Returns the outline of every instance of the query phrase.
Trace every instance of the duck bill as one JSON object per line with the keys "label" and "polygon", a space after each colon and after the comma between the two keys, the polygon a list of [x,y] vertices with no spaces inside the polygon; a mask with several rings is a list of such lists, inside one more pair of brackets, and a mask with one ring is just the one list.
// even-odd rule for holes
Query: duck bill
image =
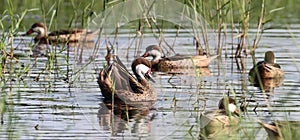
{"label": "duck bill", "polygon": [[26,34],[27,35],[29,35],[33,33],[33,30],[31,29],[27,31]]}
{"label": "duck bill", "polygon": [[155,83],[155,81],[150,73],[147,73],[146,76],[151,82]]}
{"label": "duck bill", "polygon": [[234,114],[240,117],[240,114],[238,109],[237,108],[234,112]]}
{"label": "duck bill", "polygon": [[141,56],[144,57],[148,57],[150,55],[148,54],[150,53],[146,52]]}

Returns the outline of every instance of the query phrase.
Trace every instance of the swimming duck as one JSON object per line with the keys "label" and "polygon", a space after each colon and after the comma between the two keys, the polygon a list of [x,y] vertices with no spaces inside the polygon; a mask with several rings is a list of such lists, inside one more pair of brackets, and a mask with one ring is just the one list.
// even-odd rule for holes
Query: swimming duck
{"label": "swimming duck", "polygon": [[26,33],[25,35],[29,35],[36,31],[37,35],[34,39],[35,44],[36,43],[43,44],[64,43],[72,42],[87,41],[93,41],[95,36],[98,33],[96,32],[90,32],[84,29],[63,30],[55,31],[54,31],[48,34],[46,25],[44,23],[38,22],[40,23],[34,23],[31,27]]}
{"label": "swimming duck", "polygon": [[269,139],[274,140],[294,139],[298,139],[300,135],[299,131],[300,125],[299,121],[274,121],[269,124],[270,123],[266,123],[260,120],[258,120],[258,122],[266,131],[268,135]]}
{"label": "swimming duck", "polygon": [[99,86],[101,90],[103,96],[108,99],[112,99],[112,97],[123,100],[125,102],[134,102],[151,101],[155,101],[157,97],[156,93],[151,87],[148,80],[153,80],[151,74],[151,62],[146,59],[141,57],[134,60],[131,66],[133,72],[136,77],[135,79],[128,71],[117,56],[113,56],[114,60],[112,64],[105,68],[100,71],[98,81]]}
{"label": "swimming duck", "polygon": [[[200,118],[200,122],[201,132],[200,137],[205,139],[206,138],[215,138],[220,137],[220,138],[225,136],[232,135],[235,133],[237,133],[239,120],[238,116],[240,115],[234,99],[228,96],[223,97],[219,102],[218,110],[207,111],[201,114]],[[226,128],[223,127],[230,127],[230,129]]]}
{"label": "swimming duck", "polygon": [[162,51],[162,49],[157,45],[151,45],[147,47],[145,53],[141,56],[146,57],[151,56],[153,57],[152,62],[153,68],[156,70],[160,71],[168,69],[183,68],[193,68],[194,66],[197,67],[208,67],[209,63],[214,59],[218,56],[217,55],[213,56],[201,55],[193,56],[177,55],[170,57],[164,57]]}
{"label": "swimming duck", "polygon": [[239,115],[238,107],[236,105],[235,100],[230,97],[226,96],[227,97],[222,98],[219,102],[218,110],[208,111],[201,114],[201,126],[203,126],[203,127],[208,125],[211,126],[230,126],[232,122],[234,124],[236,124],[238,122],[238,118],[234,117]]}
{"label": "swimming duck", "polygon": [[259,79],[259,75],[261,79],[265,79],[270,78],[268,79],[276,78],[280,78],[284,77],[284,73],[279,64],[275,63],[275,56],[273,52],[271,51],[267,51],[265,54],[264,61],[262,61],[258,62],[251,70],[250,69],[249,76],[251,76],[251,80],[249,81],[256,81]]}

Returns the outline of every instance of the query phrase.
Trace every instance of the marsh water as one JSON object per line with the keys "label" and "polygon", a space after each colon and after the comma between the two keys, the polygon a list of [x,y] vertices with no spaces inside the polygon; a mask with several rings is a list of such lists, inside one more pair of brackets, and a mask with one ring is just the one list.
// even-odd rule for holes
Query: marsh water
{"label": "marsh water", "polygon": [[[230,42],[222,50],[223,54],[219,59],[213,60],[207,69],[202,68],[202,74],[198,75],[192,70],[184,74],[178,74],[162,72],[153,72],[155,83],[151,83],[158,94],[158,99],[153,106],[146,109],[133,109],[126,107],[113,107],[105,101],[97,84],[98,72],[106,63],[105,59],[106,51],[105,45],[101,46],[99,50],[94,49],[93,43],[82,47],[51,46],[47,50],[56,52],[52,63],[49,56],[31,57],[32,50],[29,45],[32,41],[32,37],[15,37],[14,42],[16,60],[12,60],[14,68],[13,74],[6,72],[8,78],[11,74],[13,80],[1,83],[7,87],[3,92],[8,95],[6,112],[3,116],[3,123],[1,127],[1,138],[40,139],[100,139],[104,138],[123,139],[185,139],[198,138],[201,130],[199,117],[201,112],[216,109],[220,99],[228,93],[237,99],[239,107],[243,102],[247,104],[246,110],[242,115],[242,122],[237,134],[229,137],[231,139],[247,138],[258,139],[263,139],[267,137],[266,131],[257,123],[258,119],[266,121],[278,120],[299,121],[299,109],[300,99],[299,95],[300,75],[299,70],[300,48],[296,45],[300,43],[297,39],[299,35],[299,29],[295,28],[288,31],[284,29],[276,29],[265,32],[260,41],[259,47],[256,51],[256,61],[262,60],[266,51],[273,50],[280,65],[285,72],[285,76],[282,83],[276,85],[272,92],[264,92],[250,83],[248,79],[248,73],[253,64],[251,56],[234,59]],[[129,34],[121,34],[118,38],[119,45],[116,49],[116,53],[129,70],[132,60],[143,53],[146,46],[154,43],[153,36],[145,34],[142,48],[137,49],[133,46],[128,50]],[[188,33],[181,33],[175,44],[175,49],[177,53],[190,55],[195,54],[194,50],[193,39]],[[166,40],[173,41],[176,30],[170,30],[165,34]],[[293,32],[294,38],[289,34]]]}

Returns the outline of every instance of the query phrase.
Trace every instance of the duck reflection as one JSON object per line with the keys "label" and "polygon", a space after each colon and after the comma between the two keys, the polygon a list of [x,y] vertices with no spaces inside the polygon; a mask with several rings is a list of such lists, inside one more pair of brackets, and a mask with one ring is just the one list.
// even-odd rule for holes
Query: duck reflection
{"label": "duck reflection", "polygon": [[145,102],[137,103],[133,105],[126,104],[122,101],[117,99],[116,98],[112,104],[112,101],[108,99],[104,99],[104,101],[100,104],[100,108],[98,112],[99,124],[103,129],[111,132],[111,136],[121,136],[127,133],[127,134],[137,136],[147,136],[150,132],[150,120],[151,122],[149,115],[150,111],[150,107],[153,106],[153,102]]}
{"label": "duck reflection", "polygon": [[91,49],[95,47],[95,43],[93,42],[69,42],[71,43],[63,44],[64,43],[52,45],[46,44],[35,44],[32,49],[31,57],[33,57],[35,58],[48,56],[50,52],[54,51],[56,46],[57,47],[59,48],[55,49],[58,51],[69,49],[69,51],[74,52],[76,61],[79,63],[82,63],[84,55],[84,51],[88,49]]}
{"label": "duck reflection", "polygon": [[277,87],[281,86],[284,80],[284,78],[283,77],[279,77],[277,78],[269,79],[263,78],[259,80],[250,81],[253,83],[253,86],[258,87],[259,87],[259,89],[266,92],[270,92],[274,91],[275,87]]}

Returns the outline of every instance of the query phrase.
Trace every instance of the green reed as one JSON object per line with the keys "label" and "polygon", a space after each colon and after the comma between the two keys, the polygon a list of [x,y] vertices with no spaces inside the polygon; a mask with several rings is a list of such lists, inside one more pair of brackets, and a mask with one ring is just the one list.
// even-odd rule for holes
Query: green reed
{"label": "green reed", "polygon": [[[12,130],[15,128],[14,123],[16,121],[14,111],[14,102],[8,99],[16,95],[17,95],[17,99],[20,99],[20,92],[15,93],[13,89],[15,83],[20,83],[23,79],[19,78],[27,72],[14,67],[20,67],[20,64],[18,64],[18,58],[15,54],[14,49],[14,37],[17,32],[24,17],[29,10],[26,10],[18,15],[15,14],[15,8],[11,0],[7,0],[9,7],[1,14],[7,16],[3,16],[0,21],[1,29],[3,32],[1,36],[0,46],[1,52],[1,60],[0,64],[1,70],[0,78],[1,88],[0,111],[1,117],[1,124],[6,123],[5,127],[6,131],[5,137],[9,139],[13,139],[18,138],[20,132]],[[3,22],[8,18],[10,19],[10,23],[8,27],[6,27]],[[25,66],[24,69],[28,69]],[[17,88],[21,87],[17,85]]]}
{"label": "green reed", "polygon": [[[0,61],[0,71],[1,69],[0,78],[1,92],[0,105],[1,123],[6,125],[1,125],[1,130],[6,131],[6,135],[2,136],[10,139],[17,139],[20,135],[21,127],[15,125],[17,121],[14,110],[14,101],[11,99],[20,99],[22,96],[18,89],[23,86],[30,86],[22,80],[29,78],[28,72],[29,74],[34,67],[31,62],[24,64],[18,60],[25,58],[24,56],[15,53],[15,48],[20,46],[14,42],[16,36],[17,36],[19,31],[27,30],[31,26],[32,20],[27,26],[25,18],[28,14],[36,13],[38,9],[41,12],[37,15],[42,15],[42,21],[33,21],[34,22],[43,22],[48,25],[49,29],[56,28],[59,22],[58,12],[63,11],[62,3],[63,1],[42,1],[36,7],[29,9],[24,9],[17,7],[15,1],[8,0],[2,4],[6,5],[6,9],[1,13],[2,16],[0,20],[0,30],[2,31],[0,41],[0,48],[1,52]],[[72,66],[69,63],[69,54],[67,57],[57,54],[69,48],[67,47],[53,47],[48,54],[46,52],[47,63],[44,69],[40,71],[38,76],[35,79],[37,83],[40,79],[40,75],[44,75],[49,84],[45,88],[45,93],[52,92],[51,88],[55,88],[53,83],[57,77],[52,73],[65,74],[68,79],[69,77],[69,69],[66,73],[62,73],[62,71],[58,65],[58,58],[63,58],[66,62],[67,67]],[[84,4],[79,7],[74,7],[73,12],[74,14],[70,20],[69,29],[73,23],[82,20],[82,26],[87,27],[92,15],[93,3],[87,3],[89,4]],[[29,48],[34,49],[37,45],[33,43],[29,43]],[[85,7],[83,13],[77,12],[82,10],[82,7]],[[37,59],[33,59],[27,58],[30,60],[40,61]]]}

